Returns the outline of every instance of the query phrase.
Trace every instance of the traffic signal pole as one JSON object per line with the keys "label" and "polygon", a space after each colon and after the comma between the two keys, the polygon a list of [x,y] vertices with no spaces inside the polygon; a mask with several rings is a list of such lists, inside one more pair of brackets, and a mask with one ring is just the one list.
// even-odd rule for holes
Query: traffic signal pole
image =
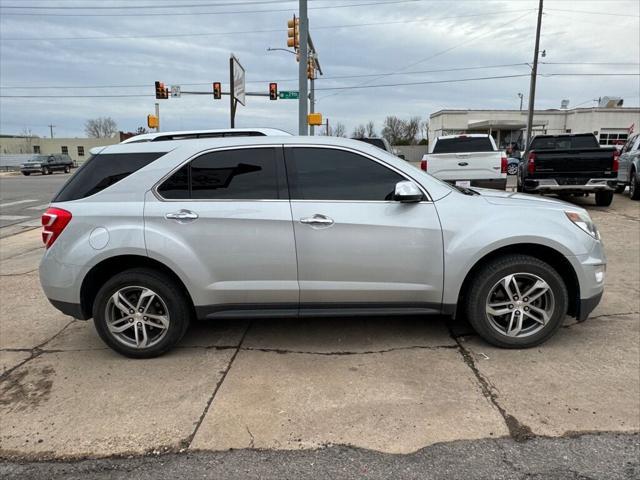
{"label": "traffic signal pole", "polygon": [[[313,77],[310,80],[309,107],[309,112],[314,114],[315,110],[315,90],[314,86],[315,80]],[[310,135],[313,136],[315,135],[315,126],[311,124],[310,129]]]}
{"label": "traffic signal pole", "polygon": [[308,21],[307,0],[299,0],[299,23],[300,33],[299,54],[300,54],[299,63],[299,135],[308,136],[307,112],[308,114],[308,86],[307,79],[308,57]]}
{"label": "traffic signal pole", "polygon": [[155,115],[157,119],[158,124],[157,122],[156,132],[160,132],[160,113],[159,104],[157,101],[155,104]]}

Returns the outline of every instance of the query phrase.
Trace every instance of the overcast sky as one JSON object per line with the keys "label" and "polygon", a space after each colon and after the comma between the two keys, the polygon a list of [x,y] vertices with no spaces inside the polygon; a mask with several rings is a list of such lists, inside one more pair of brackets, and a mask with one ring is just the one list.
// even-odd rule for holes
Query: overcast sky
{"label": "overcast sky", "polygon": [[[56,137],[84,136],[84,121],[97,116],[112,116],[121,130],[129,131],[146,124],[146,114],[154,112],[154,80],[187,90],[210,91],[212,81],[221,81],[226,92],[229,75],[227,62],[232,51],[246,68],[247,90],[268,92],[268,81],[277,81],[280,90],[297,90],[297,65],[294,56],[282,51],[268,52],[267,47],[286,47],[286,22],[297,10],[297,0],[0,0],[0,134],[15,134],[29,127],[36,135],[47,136],[52,122]],[[443,108],[519,108],[518,92],[524,93],[526,108],[535,32],[537,0],[503,1],[471,0],[444,1],[424,0],[309,0],[310,29],[325,76],[317,81],[317,110],[334,122],[343,122],[350,132],[358,124],[373,120],[379,130],[385,115],[426,117]],[[604,96],[623,96],[625,106],[640,105],[640,1],[545,0],[540,49],[547,50],[540,66],[536,108],[558,108],[562,99],[570,99],[570,106],[594,106],[593,99]],[[162,130],[228,127],[229,97],[216,101],[210,96],[186,96],[160,101]],[[297,101],[290,100],[271,101],[262,97],[251,97],[237,110],[236,125],[276,127],[297,133]],[[333,90],[327,88],[411,83],[415,85]],[[62,98],[70,95],[133,95],[119,98]],[[457,82],[446,81],[499,76],[507,78]],[[131,8],[160,5],[167,8]],[[634,75],[603,76],[611,73]]]}

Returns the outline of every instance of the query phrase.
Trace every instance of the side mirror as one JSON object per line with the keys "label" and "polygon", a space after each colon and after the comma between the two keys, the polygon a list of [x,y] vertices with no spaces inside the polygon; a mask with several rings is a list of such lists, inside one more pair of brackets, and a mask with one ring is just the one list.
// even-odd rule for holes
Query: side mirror
{"label": "side mirror", "polygon": [[423,200],[424,196],[422,192],[416,184],[410,181],[401,181],[396,184],[393,199],[400,202],[405,203],[419,202]]}

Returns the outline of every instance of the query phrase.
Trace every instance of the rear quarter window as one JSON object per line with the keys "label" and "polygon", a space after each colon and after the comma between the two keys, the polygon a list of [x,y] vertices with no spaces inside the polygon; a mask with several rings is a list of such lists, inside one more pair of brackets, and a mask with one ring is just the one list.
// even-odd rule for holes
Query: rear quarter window
{"label": "rear quarter window", "polygon": [[488,137],[458,137],[460,138],[442,139],[438,139],[434,147],[433,154],[452,153],[490,152],[494,151],[492,143]]}
{"label": "rear quarter window", "polygon": [[145,153],[99,154],[92,157],[79,168],[76,172],[64,185],[54,198],[52,202],[65,202],[85,198],[101,191],[114,184],[166,154],[166,152],[149,152]]}

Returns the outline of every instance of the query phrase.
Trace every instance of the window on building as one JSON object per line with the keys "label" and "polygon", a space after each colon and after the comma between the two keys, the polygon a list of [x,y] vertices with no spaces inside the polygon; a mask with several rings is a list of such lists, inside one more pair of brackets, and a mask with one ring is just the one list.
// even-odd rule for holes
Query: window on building
{"label": "window on building", "polygon": [[84,148],[84,146],[78,146],[77,149],[77,155],[81,157],[85,155]]}
{"label": "window on building", "polygon": [[599,141],[600,145],[605,145],[609,146],[621,144],[625,143],[628,137],[628,133],[603,132],[599,136]]}
{"label": "window on building", "polygon": [[61,146],[61,153],[63,154],[67,154],[68,156],[68,147],[66,146]]}
{"label": "window on building", "polygon": [[33,148],[33,153],[35,154],[39,154],[41,153],[40,146],[38,145],[34,145]]}

